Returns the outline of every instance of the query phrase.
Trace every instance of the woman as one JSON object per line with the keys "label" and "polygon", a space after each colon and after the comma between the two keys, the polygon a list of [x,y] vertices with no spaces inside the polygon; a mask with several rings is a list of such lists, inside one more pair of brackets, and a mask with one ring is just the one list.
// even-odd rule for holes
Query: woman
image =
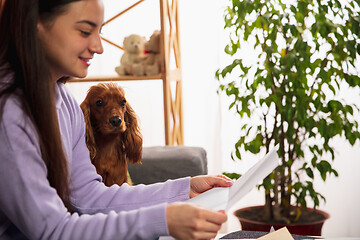
{"label": "woman", "polygon": [[101,0],[6,0],[1,14],[0,25],[0,198],[0,239],[152,239],[167,234],[179,239],[207,239],[215,237],[226,217],[224,213],[216,212],[181,202],[197,195],[213,187],[229,187],[233,182],[222,176],[217,177],[205,176],[186,178],[145,186],[114,185],[109,188],[105,187],[90,160],[84,137],[85,127],[82,111],[68,92],[63,83],[69,77],[85,77],[91,60],[95,54],[101,54],[103,50],[100,40],[100,33],[103,22],[103,4]]}

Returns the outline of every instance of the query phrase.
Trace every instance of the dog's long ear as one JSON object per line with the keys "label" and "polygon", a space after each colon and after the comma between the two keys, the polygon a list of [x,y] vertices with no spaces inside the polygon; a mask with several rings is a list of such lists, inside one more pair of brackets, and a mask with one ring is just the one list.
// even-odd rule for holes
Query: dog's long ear
{"label": "dog's long ear", "polygon": [[92,127],[90,117],[91,117],[90,108],[87,97],[81,104],[80,106],[83,112],[86,126],[86,130],[85,134],[86,144],[89,150],[91,160],[93,160],[95,158],[96,154],[96,145]]}
{"label": "dog's long ear", "polygon": [[127,128],[124,134],[125,137],[124,142],[127,159],[132,163],[138,163],[141,161],[142,157],[142,148],[143,140],[138,121],[136,114],[132,108],[129,103],[126,103],[126,110],[124,118],[126,125]]}

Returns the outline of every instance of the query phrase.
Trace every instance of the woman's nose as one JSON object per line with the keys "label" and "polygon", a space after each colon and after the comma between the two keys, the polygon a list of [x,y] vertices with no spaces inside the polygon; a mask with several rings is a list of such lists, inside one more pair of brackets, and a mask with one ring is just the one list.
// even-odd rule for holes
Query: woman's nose
{"label": "woman's nose", "polygon": [[91,42],[90,51],[93,53],[102,54],[103,52],[103,48],[100,35],[94,35],[94,36]]}

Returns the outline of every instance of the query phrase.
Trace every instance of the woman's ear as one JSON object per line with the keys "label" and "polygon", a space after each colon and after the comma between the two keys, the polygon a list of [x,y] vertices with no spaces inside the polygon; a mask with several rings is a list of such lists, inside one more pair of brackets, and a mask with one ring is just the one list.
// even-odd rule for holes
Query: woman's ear
{"label": "woman's ear", "polygon": [[140,163],[140,162],[142,158],[142,148],[143,140],[139,125],[138,124],[138,120],[136,114],[132,108],[129,103],[126,103],[125,121],[127,128],[124,134],[125,136],[124,142],[125,146],[126,155],[129,162],[132,163]]}
{"label": "woman's ear", "polygon": [[93,160],[96,156],[96,145],[92,127],[90,119],[91,119],[91,115],[90,108],[87,97],[81,104],[80,106],[83,112],[86,126],[86,130],[85,134],[86,144],[89,150],[91,160]]}
{"label": "woman's ear", "polygon": [[38,35],[40,38],[41,40],[42,38],[45,34],[46,32],[46,28],[44,24],[39,20],[37,23],[37,31]]}

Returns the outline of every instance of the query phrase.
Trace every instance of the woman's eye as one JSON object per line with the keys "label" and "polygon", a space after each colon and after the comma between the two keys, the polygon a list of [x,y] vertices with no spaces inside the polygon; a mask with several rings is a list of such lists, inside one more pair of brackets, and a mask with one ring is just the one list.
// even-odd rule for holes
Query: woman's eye
{"label": "woman's eye", "polygon": [[126,102],[126,100],[122,100],[120,103],[120,104],[122,107],[125,106]]}
{"label": "woman's eye", "polygon": [[96,103],[96,106],[101,107],[103,105],[103,101],[102,100],[98,100]]}
{"label": "woman's eye", "polygon": [[91,32],[84,31],[80,31],[82,35],[86,36],[90,36],[91,34]]}

